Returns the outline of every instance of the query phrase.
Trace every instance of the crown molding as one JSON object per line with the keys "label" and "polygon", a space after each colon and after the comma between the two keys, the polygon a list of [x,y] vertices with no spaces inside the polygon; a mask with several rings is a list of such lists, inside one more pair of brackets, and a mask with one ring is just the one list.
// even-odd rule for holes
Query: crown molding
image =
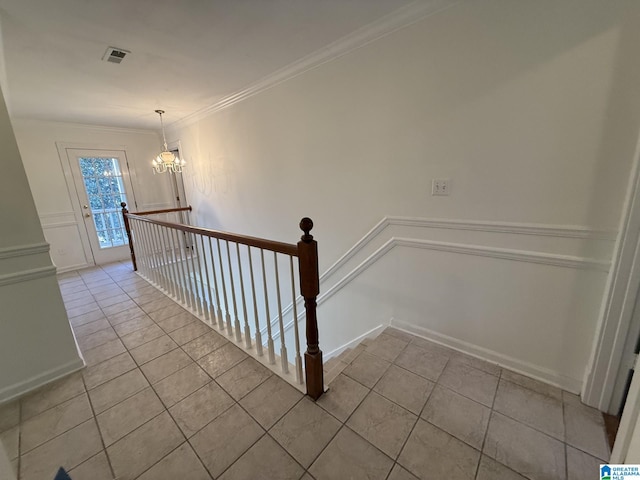
{"label": "crown molding", "polygon": [[14,125],[27,124],[34,124],[49,125],[53,124],[65,127],[86,130],[124,134],[159,135],[159,131],[155,129],[141,129],[121,127],[86,124],[45,119],[22,117],[12,117],[11,120]]}
{"label": "crown molding", "polygon": [[368,44],[413,24],[421,20],[451,7],[466,0],[418,0],[406,6],[400,8],[385,16],[298,60],[244,88],[222,98],[215,103],[199,110],[168,125],[167,128],[174,129],[188,126],[214,113],[229,107],[246,99],[313,69],[343,56]]}

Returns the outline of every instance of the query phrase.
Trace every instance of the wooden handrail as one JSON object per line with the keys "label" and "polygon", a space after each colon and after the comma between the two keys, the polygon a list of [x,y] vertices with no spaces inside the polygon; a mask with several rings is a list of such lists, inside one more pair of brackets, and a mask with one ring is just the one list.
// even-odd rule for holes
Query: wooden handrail
{"label": "wooden handrail", "polygon": [[312,219],[306,217],[302,219],[299,226],[304,233],[297,245],[274,241],[204,228],[147,218],[143,215],[176,211],[191,210],[191,207],[153,211],[140,213],[129,213],[126,207],[126,202],[121,202],[122,212],[125,227],[129,242],[131,256],[134,270],[138,270],[135,255],[129,220],[133,218],[137,221],[146,222],[180,231],[228,241],[252,247],[298,257],[300,284],[300,290],[304,300],[306,315],[306,337],[307,349],[304,355],[304,360],[307,394],[315,400],[319,398],[324,392],[324,385],[322,352],[319,347],[319,341],[316,309],[317,305],[316,300],[319,293],[319,277],[317,244],[310,232],[313,227]]}
{"label": "wooden handrail", "polygon": [[[129,212],[130,215],[136,215],[140,216],[147,215],[159,214],[175,212],[186,211],[192,211],[192,206],[187,207],[175,208],[156,210],[137,212]],[[126,207],[126,203],[122,202],[120,206]]]}

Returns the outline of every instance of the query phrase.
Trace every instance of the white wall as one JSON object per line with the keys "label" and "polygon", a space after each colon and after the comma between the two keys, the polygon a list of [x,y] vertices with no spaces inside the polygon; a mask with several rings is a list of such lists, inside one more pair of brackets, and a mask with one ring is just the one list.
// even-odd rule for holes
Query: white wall
{"label": "white wall", "polygon": [[[606,3],[596,0],[522,2],[489,0],[466,2],[421,21],[174,132],[171,138],[180,140],[189,166],[186,176],[189,197],[195,209],[194,220],[201,225],[292,242],[300,235],[296,225],[302,216],[314,218],[323,272],[386,215],[481,222],[480,233],[472,237],[464,230],[427,228],[407,233],[412,240],[439,241],[487,251],[500,248],[521,252],[513,258],[406,247],[391,248],[384,258],[320,306],[321,345],[327,352],[350,339],[338,338],[347,323],[350,337],[391,319],[407,323],[427,335],[577,391],[581,384],[598,321],[598,310],[640,125],[640,69],[634,57],[640,29],[640,4],[631,0]],[[451,178],[452,194],[448,197],[430,197],[432,178]],[[507,236],[490,228],[491,222],[528,227],[531,233]],[[564,255],[577,260],[564,266],[528,261],[537,253],[548,259]],[[541,224],[561,233],[554,236],[536,230]]]}
{"label": "white wall", "polygon": [[0,178],[0,189],[6,197],[0,208],[0,222],[3,232],[0,236],[0,321],[0,403],[78,369],[83,366],[69,323],[55,276],[56,269],[51,263],[41,227],[3,98],[0,91],[0,143],[3,149],[3,174]]}
{"label": "white wall", "polygon": [[16,136],[36,205],[47,241],[51,244],[51,255],[60,272],[84,266],[93,260],[84,254],[80,237],[84,232],[84,225],[77,221],[73,206],[77,201],[68,190],[62,165],[66,158],[60,159],[56,144],[71,144],[80,148],[124,149],[127,154],[135,196],[140,210],[146,209],[165,208],[171,205],[171,191],[167,176],[153,176],[150,162],[159,151],[161,143],[157,133],[153,131],[130,130],[41,121],[13,119]]}

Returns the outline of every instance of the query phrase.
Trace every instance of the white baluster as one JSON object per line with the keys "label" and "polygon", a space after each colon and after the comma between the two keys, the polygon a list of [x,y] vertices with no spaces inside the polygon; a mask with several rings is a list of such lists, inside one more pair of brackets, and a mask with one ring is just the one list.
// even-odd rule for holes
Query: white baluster
{"label": "white baluster", "polygon": [[244,317],[244,326],[245,348],[250,349],[252,345],[251,338],[250,329],[248,321],[248,317],[247,310],[245,293],[241,262],[239,245],[240,244],[236,243],[236,250],[240,282],[241,290],[243,311]]}
{"label": "white baluster", "polygon": [[165,270],[168,282],[170,293],[171,296],[175,298],[177,293],[176,287],[174,281],[172,267],[172,261],[171,256],[170,245],[167,238],[167,232],[168,228],[164,227],[160,227],[161,240],[163,244],[164,260]]}
{"label": "white baluster", "polygon": [[266,273],[264,259],[264,250],[260,249],[261,257],[262,269],[263,285],[265,300],[265,306],[267,326],[268,340],[268,355],[270,364],[275,364],[275,359],[274,344],[272,334],[270,313],[269,312],[268,293],[267,286]]}
{"label": "white baluster", "polygon": [[185,256],[185,260],[184,262],[187,275],[186,278],[187,291],[191,299],[191,308],[195,311],[197,311],[199,306],[196,296],[197,290],[194,288],[193,281],[195,277],[191,245],[190,239],[187,233],[180,231],[181,235],[183,239]]}
{"label": "white baluster", "polygon": [[179,280],[179,276],[176,256],[176,252],[175,241],[173,235],[173,229],[167,228],[165,233],[166,233],[168,245],[170,246],[170,257],[171,263],[172,279],[174,284],[175,294],[175,298],[176,300],[184,302],[183,292]]}
{"label": "white baluster", "polygon": [[205,320],[209,320],[208,301],[206,296],[204,283],[204,279],[202,271],[202,263],[203,259],[201,254],[199,251],[198,238],[198,234],[191,233],[190,236],[192,238],[192,242],[193,248],[192,253],[197,259],[197,277],[196,282],[200,282],[200,295],[202,307],[202,314],[205,318]]}
{"label": "white baluster", "polygon": [[[207,289],[208,307],[210,324],[215,324],[215,320],[214,303],[212,296],[212,290],[213,288],[209,274],[209,270],[207,257],[204,240],[204,235],[200,235],[202,257],[202,261],[204,264],[207,282]],[[213,262],[210,263],[213,265]]]}
{"label": "white baluster", "polygon": [[170,293],[170,287],[167,273],[166,269],[167,267],[165,246],[162,237],[162,227],[156,224],[155,227],[156,237],[159,250],[159,256],[158,260],[160,265],[160,271],[162,282],[162,287],[165,293]]}
{"label": "white baluster", "polygon": [[178,246],[179,260],[179,267],[181,282],[185,298],[185,302],[189,308],[192,306],[192,296],[191,298],[188,282],[188,277],[187,268],[185,267],[186,261],[185,251],[185,247],[183,243],[182,231],[178,230],[174,230],[174,234],[177,241]]}
{"label": "white baluster", "polygon": [[195,298],[195,306],[194,310],[198,309],[197,310],[200,315],[204,314],[203,313],[203,307],[202,300],[200,297],[197,282],[198,284],[196,268],[194,257],[195,257],[195,245],[190,233],[185,232],[185,237],[188,241],[190,253],[190,259],[191,271],[189,284]]}
{"label": "white baluster", "polygon": [[242,339],[241,335],[240,324],[238,315],[237,306],[235,287],[233,272],[233,269],[231,261],[229,242],[225,240],[226,246],[228,264],[230,279],[231,288],[232,294],[232,301],[234,312],[235,322],[234,326],[235,330],[235,337],[237,342],[240,342]]}
{"label": "white baluster", "polygon": [[295,281],[293,260],[293,256],[290,256],[290,267],[291,283],[292,295],[293,319],[295,339],[295,347],[296,353],[295,357],[296,373],[296,379],[301,385],[303,382],[303,372],[300,348],[299,329],[298,324],[297,303],[297,299],[295,289]]}
{"label": "white baluster", "polygon": [[281,301],[280,286],[279,277],[278,262],[277,253],[273,251],[274,255],[274,259],[275,273],[276,283],[277,301],[278,311],[279,327],[281,346],[280,357],[281,355],[281,368],[284,373],[288,373],[289,370],[288,365],[288,358],[287,351],[285,343],[285,336]]}
{"label": "white baluster", "polygon": [[220,273],[221,273],[221,282],[223,290],[223,294],[225,309],[225,315],[227,333],[230,337],[233,333],[230,313],[229,312],[228,299],[224,274],[224,268],[222,258],[220,243],[219,239],[216,239],[218,252]]}
{"label": "white baluster", "polygon": [[214,279],[214,287],[216,300],[217,314],[217,320],[219,328],[222,332],[224,329],[224,323],[219,295],[219,289],[216,271],[211,237],[209,237],[209,246],[211,261],[212,270]]}
{"label": "white baluster", "polygon": [[251,251],[251,247],[248,247],[248,255],[250,272],[251,282],[251,286],[253,302],[254,311],[255,331],[255,335],[256,349],[258,356],[263,356],[263,348],[259,323],[258,309],[256,295],[254,276],[253,269]]}

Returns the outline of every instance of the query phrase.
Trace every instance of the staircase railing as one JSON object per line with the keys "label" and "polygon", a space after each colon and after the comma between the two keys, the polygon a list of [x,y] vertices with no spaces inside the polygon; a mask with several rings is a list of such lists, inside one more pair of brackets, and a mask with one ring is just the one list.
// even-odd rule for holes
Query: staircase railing
{"label": "staircase railing", "polygon": [[[149,217],[154,215],[191,211],[191,207],[129,213],[124,202],[121,204],[124,223],[128,237],[133,267],[139,274],[202,318],[207,323],[218,330],[292,383],[306,386],[306,393],[316,400],[324,391],[322,352],[319,347],[316,302],[319,291],[317,243],[310,233],[314,223],[308,218],[302,218],[300,227],[304,234],[296,245],[208,229]],[[296,282],[304,301],[306,321],[304,325],[307,347],[304,353],[304,367],[300,352],[300,335],[298,322],[294,321],[293,337],[284,331],[283,298],[293,304],[292,318],[298,319],[296,299]],[[270,307],[275,306],[278,322],[280,350],[276,355]],[[290,370],[288,347],[294,342],[294,374]],[[261,328],[266,326],[266,339],[262,339]],[[283,290],[280,286],[287,283],[287,276],[290,284]],[[297,258],[298,269],[293,268]]]}

